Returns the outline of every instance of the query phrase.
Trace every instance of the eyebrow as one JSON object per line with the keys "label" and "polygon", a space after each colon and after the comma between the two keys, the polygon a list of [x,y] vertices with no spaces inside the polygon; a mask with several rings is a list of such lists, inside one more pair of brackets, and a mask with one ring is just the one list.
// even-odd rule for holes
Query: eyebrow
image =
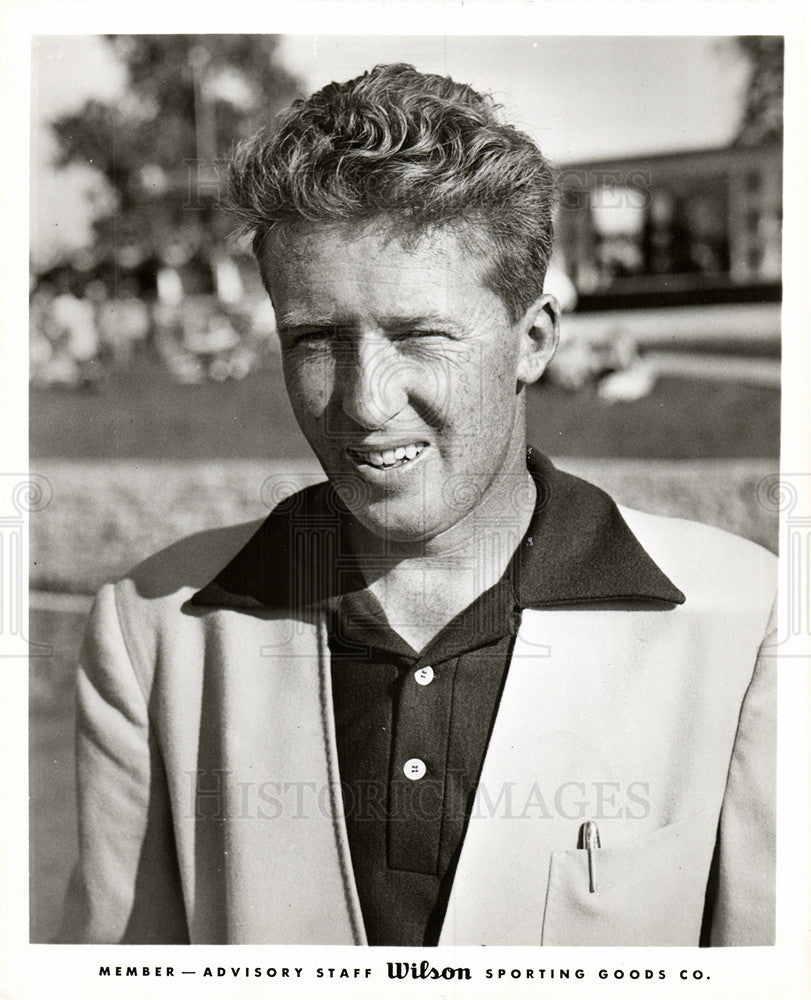
{"label": "eyebrow", "polygon": [[438,328],[451,332],[457,332],[461,333],[463,328],[457,323],[443,315],[427,313],[408,316],[396,315],[382,318],[382,324],[385,329],[395,332],[416,328],[423,328],[427,329]]}
{"label": "eyebrow", "polygon": [[345,329],[346,327],[340,324],[330,320],[321,321],[315,320],[280,320],[277,318],[276,326],[277,332],[287,334],[292,334],[325,329]]}
{"label": "eyebrow", "polygon": [[[394,314],[380,318],[380,324],[385,332],[399,333],[413,328],[424,329],[437,328],[447,332],[461,334],[464,328],[444,315],[428,313],[410,315]],[[321,318],[305,318],[294,313],[287,317],[277,318],[277,330],[288,335],[326,329],[349,332],[358,328],[357,320],[339,317]]]}

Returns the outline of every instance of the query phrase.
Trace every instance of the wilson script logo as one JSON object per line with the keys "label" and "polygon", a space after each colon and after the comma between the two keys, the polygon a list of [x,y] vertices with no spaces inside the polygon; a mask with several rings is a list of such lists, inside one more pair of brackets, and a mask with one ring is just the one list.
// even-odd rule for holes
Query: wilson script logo
{"label": "wilson script logo", "polygon": [[419,980],[430,979],[438,979],[451,980],[455,979],[466,980],[471,980],[471,972],[469,968],[463,967],[446,967],[442,969],[438,969],[425,960],[420,963],[388,962],[387,967],[389,979],[406,979],[410,978]]}

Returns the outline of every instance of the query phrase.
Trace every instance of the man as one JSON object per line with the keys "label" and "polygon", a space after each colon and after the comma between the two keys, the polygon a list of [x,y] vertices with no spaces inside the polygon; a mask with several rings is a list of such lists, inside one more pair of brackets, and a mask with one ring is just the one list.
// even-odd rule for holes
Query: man
{"label": "man", "polygon": [[329,480],[284,500],[263,523],[204,533],[171,546],[98,595],[79,679],[79,767],[82,857],[71,886],[65,935],[91,941],[431,944],[766,944],[773,937],[772,693],[768,658],[760,655],[774,595],[774,558],[756,546],[705,526],[621,510],[600,490],[559,471],[525,444],[524,399],[555,351],[558,308],[542,288],[551,246],[552,172],[533,142],[500,119],[491,101],[465,86],[403,66],[384,66],[298,103],[235,154],[232,188],[275,309],[287,388],[297,418]]}

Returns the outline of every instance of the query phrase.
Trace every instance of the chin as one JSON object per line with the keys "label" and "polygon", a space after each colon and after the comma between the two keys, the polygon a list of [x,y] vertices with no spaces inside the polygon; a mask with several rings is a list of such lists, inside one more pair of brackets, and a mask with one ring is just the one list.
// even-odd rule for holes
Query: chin
{"label": "chin", "polygon": [[397,542],[417,542],[430,539],[436,533],[423,523],[416,523],[412,518],[404,518],[392,517],[390,512],[384,513],[379,517],[367,511],[352,512],[357,519],[364,528],[375,536]]}
{"label": "chin", "polygon": [[363,528],[373,535],[392,542],[405,543],[418,543],[430,540],[443,530],[441,526],[426,522],[415,515],[414,505],[409,505],[408,510],[393,510],[391,505],[382,504],[368,507],[349,508],[353,516]]}

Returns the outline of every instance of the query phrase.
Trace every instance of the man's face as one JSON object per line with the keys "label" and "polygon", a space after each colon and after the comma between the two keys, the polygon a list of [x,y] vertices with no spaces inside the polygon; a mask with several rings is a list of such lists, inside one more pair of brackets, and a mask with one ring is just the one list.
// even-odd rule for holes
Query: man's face
{"label": "man's face", "polygon": [[483,508],[500,510],[517,488],[525,488],[523,384],[539,376],[551,352],[534,326],[532,309],[518,324],[510,321],[504,304],[480,279],[481,264],[450,230],[435,232],[406,247],[386,229],[339,224],[306,227],[282,242],[272,242],[261,263],[276,311],[287,390],[299,425],[342,499],[363,526],[376,535],[405,542],[433,539]]}

